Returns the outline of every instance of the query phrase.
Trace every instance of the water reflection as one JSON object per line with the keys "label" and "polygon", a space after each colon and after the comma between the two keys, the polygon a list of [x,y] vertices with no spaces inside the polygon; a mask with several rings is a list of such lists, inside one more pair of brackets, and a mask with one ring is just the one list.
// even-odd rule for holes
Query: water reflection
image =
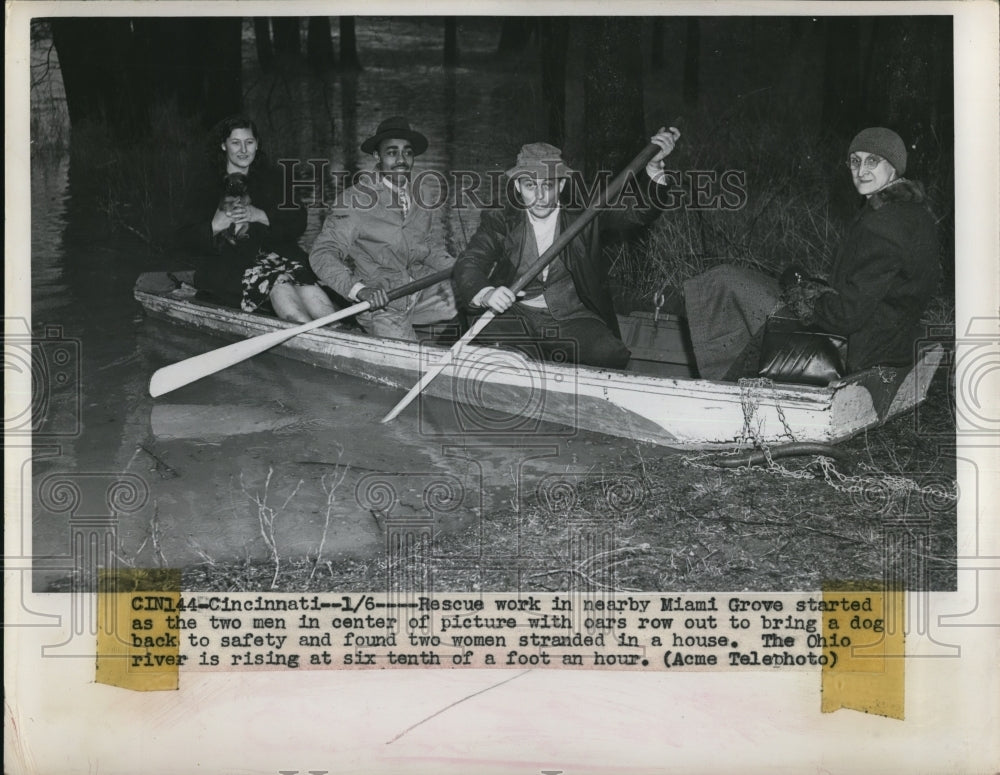
{"label": "water reflection", "polygon": [[44,317],[52,306],[59,306],[59,299],[66,296],[68,289],[63,282],[62,262],[59,251],[54,248],[59,242],[66,225],[65,218],[69,160],[67,156],[47,157],[39,163],[33,163],[31,169],[31,207],[33,215],[31,225],[31,238],[33,249],[31,255],[32,282],[47,288],[49,292],[43,296],[35,298],[34,315]]}

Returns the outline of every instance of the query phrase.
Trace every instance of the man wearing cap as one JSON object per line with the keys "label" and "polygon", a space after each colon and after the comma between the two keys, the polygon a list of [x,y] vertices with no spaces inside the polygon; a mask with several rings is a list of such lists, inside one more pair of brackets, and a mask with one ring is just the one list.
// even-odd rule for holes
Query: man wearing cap
{"label": "man wearing cap", "polygon": [[411,190],[411,174],[414,158],[426,150],[428,142],[425,136],[411,128],[405,117],[391,117],[382,122],[373,136],[363,142],[361,150],[374,156],[375,172],[363,174],[356,184],[343,192],[331,206],[327,217],[310,253],[310,265],[323,283],[350,300],[371,302],[371,310],[357,317],[368,332],[377,336],[416,340],[413,324],[425,324],[452,320],[457,315],[450,283],[439,283],[415,294],[388,302],[387,291],[452,266],[453,258],[431,238],[437,213],[422,206],[418,192]]}
{"label": "man wearing cap", "polygon": [[[498,316],[482,334],[482,340],[505,342],[550,359],[613,368],[625,368],[631,355],[622,340],[608,287],[607,264],[603,254],[601,232],[614,229],[619,231],[650,223],[661,211],[624,198],[621,207],[606,210],[586,227],[516,298],[510,287],[581,213],[561,206],[559,197],[572,170],[563,162],[560,149],[546,143],[532,143],[522,147],[514,167],[505,172],[517,197],[503,208],[484,211],[477,231],[455,264],[453,276],[459,301],[474,311],[493,310]],[[645,170],[657,184],[664,182],[663,162],[679,138],[679,130],[663,128],[650,140],[661,148]]]}
{"label": "man wearing cap", "polygon": [[[921,315],[933,296],[941,275],[935,222],[926,204],[923,185],[903,177],[907,162],[907,149],[898,134],[884,127],[870,127],[858,133],[849,145],[847,162],[856,191],[867,199],[854,219],[837,250],[829,280],[807,299],[797,298],[793,309],[783,308],[782,315],[792,312],[806,324],[848,338],[847,368],[850,373],[876,365],[911,366]],[[693,347],[702,378],[731,379],[755,373],[757,350],[768,315],[781,309],[797,286],[809,279],[805,270],[797,266],[788,267],[779,281],[752,270],[723,265],[685,283],[684,295]]]}

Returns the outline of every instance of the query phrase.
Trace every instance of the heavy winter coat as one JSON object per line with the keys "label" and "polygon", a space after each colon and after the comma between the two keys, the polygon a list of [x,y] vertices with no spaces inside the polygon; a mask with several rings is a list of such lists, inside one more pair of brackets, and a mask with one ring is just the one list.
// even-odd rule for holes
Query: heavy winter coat
{"label": "heavy winter coat", "polygon": [[936,229],[933,218],[924,203],[923,189],[920,184],[902,179],[870,197],[851,225],[836,254],[830,280],[835,292],[822,295],[815,303],[814,320],[819,329],[848,336],[848,369],[855,371],[875,365],[903,366],[913,364],[914,342],[919,336],[920,318],[936,289],[941,275]]}
{"label": "heavy winter coat", "polygon": [[[405,216],[396,195],[377,178],[371,175],[345,191],[331,206],[327,217],[310,253],[310,264],[321,281],[346,298],[358,282],[368,287],[379,286],[386,290],[398,287],[414,280],[451,267],[454,259],[433,239],[437,211],[420,206],[418,198],[414,198]],[[408,301],[404,298],[390,304],[390,309],[404,309]]]}
{"label": "heavy winter coat", "polygon": [[306,229],[307,215],[303,207],[284,204],[282,175],[277,168],[254,164],[248,175],[247,184],[250,203],[267,213],[269,224],[253,223],[249,225],[248,237],[233,244],[222,235],[213,235],[212,221],[223,193],[223,170],[205,170],[193,186],[186,200],[181,225],[176,234],[177,244],[196,264],[195,284],[200,290],[207,291],[224,303],[238,307],[242,296],[242,280],[245,270],[252,266],[260,253],[276,253],[285,258],[305,262],[306,252],[296,243]]}
{"label": "heavy winter coat", "polygon": [[[572,288],[563,283],[557,291],[561,296],[550,298],[546,285],[559,283],[562,267],[550,272],[547,282],[543,284],[550,313],[558,320],[574,316],[581,303],[583,308],[601,319],[616,336],[621,336],[608,284],[608,263],[604,255],[602,239],[606,242],[610,232],[621,233],[652,222],[661,212],[651,207],[626,205],[618,209],[606,210],[585,227],[554,261],[561,262],[572,278]],[[509,202],[504,208],[484,211],[479,228],[455,264],[453,275],[459,304],[470,307],[473,299],[485,286],[512,286],[522,266],[527,266],[537,255],[527,212]],[[558,233],[562,233],[581,215],[582,211],[560,208]],[[567,292],[574,293],[578,299],[562,298]]]}
{"label": "heavy winter coat", "polygon": [[[307,214],[303,207],[284,202],[282,173],[277,168],[253,165],[248,175],[247,182],[250,203],[267,214],[269,223],[261,233],[261,248],[268,252],[275,252],[287,258],[303,260],[306,254],[297,243],[307,226]],[[200,176],[186,200],[182,224],[177,233],[179,246],[198,257],[218,254],[218,244],[212,232],[211,223],[223,193],[223,171],[206,171]]]}

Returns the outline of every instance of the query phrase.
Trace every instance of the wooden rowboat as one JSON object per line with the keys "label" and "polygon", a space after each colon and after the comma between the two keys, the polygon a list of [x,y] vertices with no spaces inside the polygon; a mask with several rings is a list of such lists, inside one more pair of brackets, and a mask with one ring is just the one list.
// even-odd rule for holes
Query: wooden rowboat
{"label": "wooden rowboat", "polygon": [[[944,352],[940,344],[924,348],[912,370],[876,368],[853,374],[826,387],[770,383],[762,380],[743,380],[739,384],[693,378],[680,323],[676,318],[621,317],[623,336],[635,355],[627,372],[531,360],[513,350],[470,346],[427,389],[431,395],[453,401],[465,424],[479,433],[529,433],[543,421],[681,449],[729,448],[738,445],[801,442],[837,443],[913,408],[923,401]],[[319,329],[296,336],[274,349],[274,353],[399,389],[407,389],[445,350],[438,345],[372,337],[358,331]],[[196,299],[188,273],[147,273],[140,276],[133,294],[149,315],[230,339],[248,338],[293,325],[272,317],[247,313]]]}

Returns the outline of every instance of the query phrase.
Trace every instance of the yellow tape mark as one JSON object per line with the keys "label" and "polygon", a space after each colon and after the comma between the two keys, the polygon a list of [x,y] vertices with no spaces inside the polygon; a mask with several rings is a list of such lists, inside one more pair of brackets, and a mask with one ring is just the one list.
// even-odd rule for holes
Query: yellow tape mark
{"label": "yellow tape mark", "polygon": [[902,720],[904,716],[905,665],[904,620],[904,591],[860,591],[824,590],[823,632],[827,662],[822,669],[822,712],[827,713],[846,708]]}
{"label": "yellow tape mark", "polygon": [[125,568],[102,571],[99,578],[96,682],[139,691],[176,690],[179,685],[179,668],[186,657],[180,654],[180,631],[176,624],[181,579],[180,570],[159,570]]}

